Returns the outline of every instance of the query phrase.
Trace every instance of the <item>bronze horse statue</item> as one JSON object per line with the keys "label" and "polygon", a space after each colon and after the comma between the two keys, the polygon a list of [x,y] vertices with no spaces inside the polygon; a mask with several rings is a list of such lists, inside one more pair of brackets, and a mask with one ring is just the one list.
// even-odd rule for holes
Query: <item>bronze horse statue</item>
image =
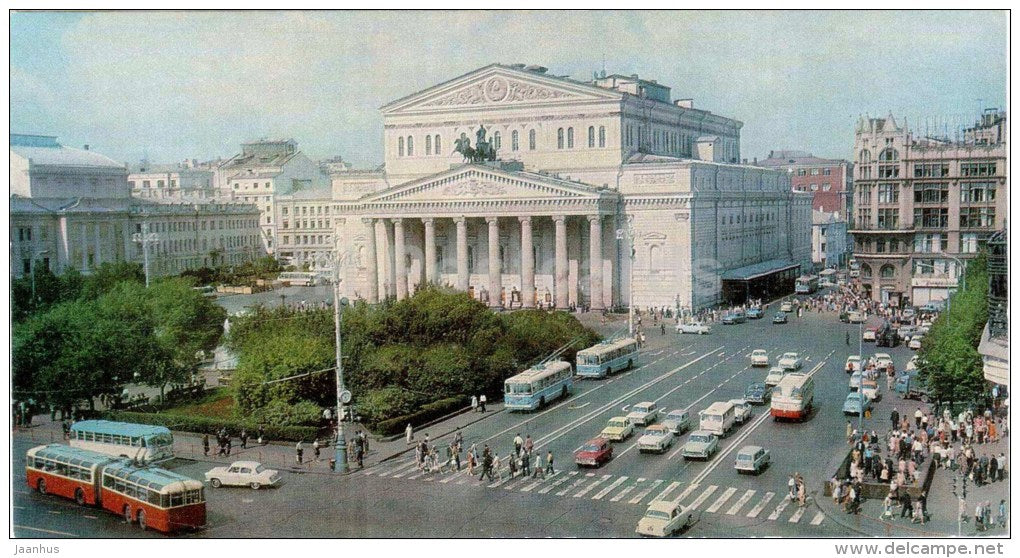
{"label": "bronze horse statue", "polygon": [[486,130],[484,126],[480,126],[479,130],[476,133],[476,143],[475,147],[471,147],[470,139],[462,132],[460,138],[456,139],[454,143],[455,147],[454,152],[461,153],[465,161],[475,163],[486,161],[496,161],[496,149],[492,142],[486,139]]}

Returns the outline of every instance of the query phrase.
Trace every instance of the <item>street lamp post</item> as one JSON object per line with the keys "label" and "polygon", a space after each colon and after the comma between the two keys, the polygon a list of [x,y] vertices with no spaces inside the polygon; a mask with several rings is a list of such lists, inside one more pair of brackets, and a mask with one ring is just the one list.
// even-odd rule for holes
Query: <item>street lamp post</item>
{"label": "street lamp post", "polygon": [[342,343],[342,309],[350,303],[346,297],[341,297],[339,293],[340,285],[340,270],[343,258],[338,252],[334,252],[332,259],[333,269],[333,303],[335,334],[335,355],[337,426],[337,431],[335,443],[334,460],[336,464],[336,471],[342,474],[349,472],[349,466],[344,422],[345,418],[345,411],[344,406],[351,402],[351,393],[345,387],[344,381],[341,349]]}
{"label": "street lamp post", "polygon": [[634,235],[634,229],[632,220],[628,220],[628,237],[630,248],[629,283],[628,287],[629,299],[628,305],[629,307],[629,317],[628,326],[629,334],[632,338],[635,334],[634,323],[634,263],[635,258]]}
{"label": "street lamp post", "polygon": [[863,380],[864,371],[863,362],[863,320],[859,324],[859,333],[858,337],[859,343],[859,354],[858,352],[860,366],[859,385],[859,392],[860,402],[858,426],[858,434],[863,437],[863,423],[864,408]]}
{"label": "street lamp post", "polygon": [[143,260],[146,288],[148,288],[150,284],[150,277],[149,254],[148,246],[150,243],[158,241],[158,235],[149,232],[148,222],[143,222],[142,227],[142,232],[133,234],[133,241],[142,244],[143,252]]}

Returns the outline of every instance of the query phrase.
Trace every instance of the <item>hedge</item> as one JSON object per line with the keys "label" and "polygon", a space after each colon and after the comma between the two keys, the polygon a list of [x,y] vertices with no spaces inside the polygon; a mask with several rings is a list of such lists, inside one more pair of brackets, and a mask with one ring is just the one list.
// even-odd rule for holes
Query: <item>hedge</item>
{"label": "hedge", "polygon": [[466,403],[466,396],[460,395],[439,400],[422,406],[420,410],[410,414],[381,421],[374,425],[376,434],[385,435],[393,435],[402,432],[408,423],[416,427],[420,425],[441,417],[463,408]]}
{"label": "hedge", "polygon": [[[254,439],[259,424],[245,421],[216,419],[205,417],[188,416],[165,413],[145,413],[125,411],[109,411],[102,414],[102,418],[109,420],[166,426],[173,430],[200,433],[208,433],[213,434],[222,428],[226,428],[232,435],[238,436],[243,427]],[[319,429],[315,427],[303,426],[280,426],[268,424],[264,426],[264,434],[266,439],[280,441],[296,441],[301,440],[308,441],[316,439],[319,434]]]}

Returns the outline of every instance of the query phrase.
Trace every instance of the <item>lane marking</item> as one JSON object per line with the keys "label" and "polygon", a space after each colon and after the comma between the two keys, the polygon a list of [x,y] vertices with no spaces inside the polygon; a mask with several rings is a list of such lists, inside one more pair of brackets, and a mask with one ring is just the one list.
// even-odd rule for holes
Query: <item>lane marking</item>
{"label": "lane marking", "polygon": [[596,486],[600,484],[612,476],[610,475],[604,475],[599,479],[597,479],[592,483],[581,491],[572,496],[576,498],[580,498],[584,496],[589,492]]}
{"label": "lane marking", "polygon": [[717,490],[718,486],[716,485],[710,485],[691,505],[684,508],[684,512],[689,512],[695,510],[699,506],[706,500]]}
{"label": "lane marking", "polygon": [[610,492],[628,480],[631,477],[625,476],[621,476],[608,486],[604,488],[592,497],[593,500],[600,500],[606,496]]}
{"label": "lane marking", "polygon": [[765,496],[745,517],[752,518],[756,518],[764,509],[771,501],[775,497],[775,493],[771,492],[767,492]]}
{"label": "lane marking", "polygon": [[673,491],[683,483],[677,481],[673,481],[668,487],[651,500],[654,501],[658,501],[663,500]]}
{"label": "lane marking", "polygon": [[659,479],[653,481],[651,485],[633,497],[628,503],[631,504],[637,504],[644,498],[652,491],[659,486],[665,482]]}
{"label": "lane marking", "polygon": [[815,517],[811,520],[810,524],[816,526],[821,524],[825,517],[824,513],[820,511],[814,516]]}
{"label": "lane marking", "polygon": [[787,497],[785,497],[773,512],[768,516],[768,520],[773,521],[777,520],[785,509],[790,504],[791,500]]}
{"label": "lane marking", "polygon": [[787,522],[794,523],[798,523],[806,511],[806,507],[798,507],[797,511],[790,518]]}
{"label": "lane marking", "polygon": [[610,499],[611,502],[617,502],[621,500],[625,497],[632,491],[643,483],[647,479],[639,478],[636,483],[623,489],[617,495]]}
{"label": "lane marking", "polygon": [[79,537],[79,535],[71,533],[40,528],[14,524],[13,527],[17,529],[22,529],[57,535],[67,536],[74,537]]}
{"label": "lane marking", "polygon": [[630,446],[622,452],[614,456],[614,458],[618,458],[623,456],[625,454],[633,449],[638,446],[638,442],[635,442]]}
{"label": "lane marking", "polygon": [[680,502],[696,489],[699,485],[695,484],[691,484],[675,499],[673,501],[675,504]]}
{"label": "lane marking", "polygon": [[582,484],[588,479],[585,478],[580,478],[576,480],[571,485],[555,493],[558,496],[563,496],[575,488],[579,487]]}
{"label": "lane marking", "polygon": [[709,513],[715,513],[730,499],[737,489],[732,487],[728,487],[724,492],[706,511]]}
{"label": "lane marking", "polygon": [[728,515],[736,515],[741,508],[751,499],[756,492],[755,490],[747,490],[737,502],[732,506],[729,509],[726,513]]}

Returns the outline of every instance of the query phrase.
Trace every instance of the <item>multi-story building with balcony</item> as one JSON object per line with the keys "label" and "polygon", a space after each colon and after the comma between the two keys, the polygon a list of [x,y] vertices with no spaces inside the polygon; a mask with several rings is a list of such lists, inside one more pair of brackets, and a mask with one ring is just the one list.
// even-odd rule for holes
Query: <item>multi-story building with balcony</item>
{"label": "multi-story building with balcony", "polygon": [[339,217],[334,208],[331,188],[319,188],[308,190],[300,190],[292,193],[276,196],[276,222],[280,224],[277,247],[277,258],[285,265],[292,265],[314,271],[329,271],[333,270],[334,238],[334,218]]}
{"label": "multi-story building with balcony", "polygon": [[204,201],[216,198],[216,191],[213,184],[214,174],[212,170],[196,168],[192,162],[167,165],[156,165],[142,162],[130,169],[128,183],[133,197],[144,199],[183,201]]}
{"label": "multi-story building with balcony", "polygon": [[961,140],[915,136],[905,122],[900,126],[891,114],[885,118],[862,118],[858,123],[855,136],[855,168],[852,233],[854,254],[861,267],[860,280],[873,299],[894,305],[921,304],[945,299],[956,286],[966,260],[976,254],[992,233],[1004,227],[1007,216],[1006,113],[988,109],[973,127],[965,130]]}

